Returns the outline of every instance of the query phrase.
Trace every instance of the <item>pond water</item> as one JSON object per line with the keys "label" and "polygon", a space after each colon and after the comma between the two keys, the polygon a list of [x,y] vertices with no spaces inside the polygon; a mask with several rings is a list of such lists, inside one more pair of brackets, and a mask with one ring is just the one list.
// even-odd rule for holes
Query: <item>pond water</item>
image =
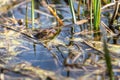
{"label": "pond water", "polygon": [[[103,57],[102,46],[101,48],[102,43],[99,44],[97,43],[101,42],[102,39],[100,35],[97,39],[98,42],[91,42],[94,40],[93,33],[89,33],[89,25],[88,23],[81,25],[72,24],[71,19],[72,18],[69,7],[63,7],[66,6],[63,2],[64,5],[60,5],[60,6],[55,8],[59,10],[58,13],[63,17],[64,23],[64,24],[68,26],[63,27],[60,33],[54,40],[50,41],[48,45],[46,45],[37,39],[35,41],[35,38],[31,38],[25,35],[10,29],[5,30],[5,27],[0,26],[0,46],[1,64],[5,64],[5,67],[12,68],[16,65],[23,63],[29,64],[35,67],[38,67],[42,69],[55,72],[58,75],[60,75],[74,78],[75,79],[79,78],[80,76],[89,75],[90,73],[100,69],[101,71],[101,64],[102,66],[105,64],[103,59],[100,59]],[[39,30],[44,28],[48,28],[56,26],[56,20],[52,15],[40,14],[42,11],[46,11],[42,13],[47,13],[47,9],[42,7],[44,6],[38,6],[41,11],[40,13],[35,12],[37,18],[35,23],[35,27]],[[16,20],[17,19],[25,19],[26,12],[25,5],[22,5],[17,8],[13,9],[12,12]],[[119,50],[120,46],[119,47],[120,42],[119,37],[113,37],[109,38],[107,38],[109,43],[115,44],[114,47],[110,45],[109,45],[111,52],[112,52],[115,48],[118,53],[115,56],[119,54]],[[7,79],[5,80],[9,80],[9,77],[11,80],[20,79],[25,79],[23,78],[24,76],[27,80],[28,76],[23,75],[12,72],[7,72],[5,78]],[[20,30],[25,27],[25,23],[23,21],[23,25],[13,24],[15,23],[8,23],[13,27],[17,27],[19,26]],[[93,79],[95,79],[97,74],[92,73],[93,75],[92,74]],[[30,10],[28,7],[28,17],[31,18],[30,15]],[[105,18],[101,19],[105,22],[106,22],[109,20]],[[39,78],[32,77],[32,79],[37,80],[39,80]],[[81,9],[81,14],[83,14],[83,6]],[[98,44],[97,48],[95,47],[96,43]],[[77,3],[76,2],[75,5],[75,9],[77,5]],[[31,24],[29,24],[30,29],[31,28]],[[100,74],[102,78],[103,75]],[[30,4],[28,4],[29,6],[30,8]],[[34,42],[38,42],[37,44]],[[81,17],[84,18],[84,17],[85,16]],[[70,24],[72,25],[67,25]],[[100,50],[99,48],[100,45]],[[115,47],[118,46],[117,48]],[[114,57],[114,52],[113,55]],[[98,64],[101,63],[100,65]],[[101,79],[96,79],[99,80]]]}

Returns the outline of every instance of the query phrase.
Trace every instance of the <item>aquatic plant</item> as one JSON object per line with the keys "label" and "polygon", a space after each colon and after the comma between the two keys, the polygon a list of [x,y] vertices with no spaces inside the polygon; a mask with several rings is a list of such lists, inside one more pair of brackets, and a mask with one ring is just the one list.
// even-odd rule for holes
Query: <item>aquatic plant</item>
{"label": "aquatic plant", "polygon": [[35,19],[34,15],[35,17],[34,12],[34,1],[36,0],[32,0],[31,3],[31,13],[32,25],[32,29],[34,29],[34,17]]}
{"label": "aquatic plant", "polygon": [[93,21],[94,28],[93,29],[98,31],[99,29],[101,16],[101,0],[93,0],[93,9],[94,19],[94,23]]}
{"label": "aquatic plant", "polygon": [[114,77],[112,68],[111,57],[109,53],[109,52],[105,39],[103,40],[104,46],[103,44],[104,47],[103,52],[104,50],[104,55],[106,63],[107,71],[108,75],[110,79],[111,80],[115,80]]}
{"label": "aquatic plant", "polygon": [[74,9],[73,0],[69,0],[70,8],[72,16],[73,23],[76,23],[76,18]]}

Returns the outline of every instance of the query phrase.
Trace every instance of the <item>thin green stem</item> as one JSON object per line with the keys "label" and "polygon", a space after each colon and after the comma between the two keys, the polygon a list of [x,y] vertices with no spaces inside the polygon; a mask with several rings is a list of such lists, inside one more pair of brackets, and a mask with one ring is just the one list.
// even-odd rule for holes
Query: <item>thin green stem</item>
{"label": "thin green stem", "polygon": [[72,15],[73,23],[76,23],[76,18],[74,8],[73,4],[73,0],[69,0],[70,8]]}
{"label": "thin green stem", "polygon": [[35,19],[34,12],[34,0],[32,0],[31,3],[31,12],[32,24],[32,29],[34,29],[34,17]]}
{"label": "thin green stem", "polygon": [[26,3],[26,11],[25,22],[26,28],[28,28],[28,3]]}
{"label": "thin green stem", "polygon": [[98,30],[97,31],[99,30],[100,20],[101,8],[101,0],[94,0],[93,4],[94,14],[94,30]]}
{"label": "thin green stem", "polygon": [[80,21],[80,2],[81,4],[80,0],[79,0],[78,9],[78,18]]}
{"label": "thin green stem", "polygon": [[91,6],[90,9],[91,7],[90,12],[90,17],[91,21],[90,19],[91,31],[93,27],[92,26],[93,22],[92,24],[92,14],[93,16],[92,11],[92,0],[91,2]]}
{"label": "thin green stem", "polygon": [[114,77],[113,71],[112,68],[111,58],[109,52],[108,47],[107,49],[107,45],[105,39],[103,40],[104,46],[103,44],[104,48],[104,52],[105,54],[104,55],[106,63],[107,69],[108,74],[110,78],[109,80],[115,80]]}

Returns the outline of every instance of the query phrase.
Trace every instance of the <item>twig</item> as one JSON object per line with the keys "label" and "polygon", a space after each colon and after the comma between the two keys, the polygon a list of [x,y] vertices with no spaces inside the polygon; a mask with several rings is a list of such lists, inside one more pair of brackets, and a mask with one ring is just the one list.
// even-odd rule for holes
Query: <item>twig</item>
{"label": "twig", "polygon": [[115,33],[114,27],[112,26],[114,21],[115,20],[118,13],[119,7],[119,0],[116,0],[115,3],[115,9],[111,19],[109,24],[109,28]]}
{"label": "twig", "polygon": [[[109,4],[108,4],[102,7],[101,10],[103,10],[108,7],[114,6],[115,4],[116,3],[111,3]],[[118,3],[119,4],[120,6],[120,3]]]}

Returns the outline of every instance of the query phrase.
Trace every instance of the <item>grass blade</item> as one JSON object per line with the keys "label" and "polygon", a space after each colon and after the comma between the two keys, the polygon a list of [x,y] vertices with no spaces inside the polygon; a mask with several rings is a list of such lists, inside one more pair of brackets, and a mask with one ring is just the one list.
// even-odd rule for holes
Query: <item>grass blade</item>
{"label": "grass blade", "polygon": [[73,4],[73,0],[69,0],[70,8],[72,15],[73,23],[76,23],[76,18],[74,8]]}
{"label": "grass blade", "polygon": [[92,5],[92,0],[91,2],[90,13],[90,21],[91,31],[93,29],[93,25],[92,27],[93,24],[92,19],[92,14],[93,16],[92,12],[92,8],[93,10]]}
{"label": "grass blade", "polygon": [[77,12],[78,11],[77,15],[78,13],[78,20],[80,20],[80,7],[81,3],[80,0],[79,1],[78,8]]}
{"label": "grass blade", "polygon": [[107,45],[105,40],[104,38],[103,44],[104,43],[103,47],[104,45],[104,51],[105,55],[104,55],[106,63],[108,75],[110,78],[110,80],[114,80],[114,77],[112,69],[111,59],[108,48],[107,49]]}
{"label": "grass blade", "polygon": [[93,2],[93,6],[94,12],[93,10],[94,16],[94,30],[98,30],[97,31],[99,30],[100,21],[101,9],[101,0],[94,0]]}
{"label": "grass blade", "polygon": [[34,12],[34,0],[32,0],[31,3],[31,12],[32,24],[32,29],[34,29],[34,17],[35,19]]}
{"label": "grass blade", "polygon": [[26,10],[25,21],[26,28],[28,28],[28,3],[26,3]]}

